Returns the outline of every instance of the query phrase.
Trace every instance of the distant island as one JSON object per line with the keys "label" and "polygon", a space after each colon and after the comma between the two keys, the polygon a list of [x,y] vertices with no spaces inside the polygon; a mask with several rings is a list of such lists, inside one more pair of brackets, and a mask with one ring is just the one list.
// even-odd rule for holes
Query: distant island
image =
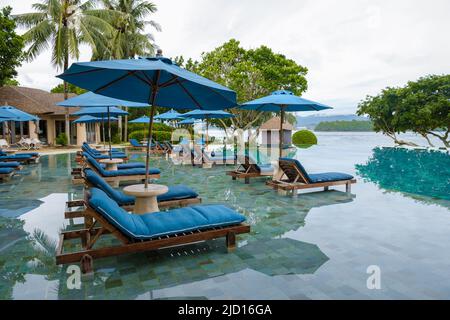
{"label": "distant island", "polygon": [[296,124],[297,128],[307,128],[313,131],[317,125],[322,122],[348,121],[356,120],[359,121],[369,121],[368,117],[358,116],[353,114],[335,115],[310,115],[306,116],[302,115],[296,117]]}
{"label": "distant island", "polygon": [[322,131],[345,132],[369,132],[373,131],[373,125],[371,121],[350,120],[352,121],[334,121],[320,122],[315,126],[314,130],[319,132]]}

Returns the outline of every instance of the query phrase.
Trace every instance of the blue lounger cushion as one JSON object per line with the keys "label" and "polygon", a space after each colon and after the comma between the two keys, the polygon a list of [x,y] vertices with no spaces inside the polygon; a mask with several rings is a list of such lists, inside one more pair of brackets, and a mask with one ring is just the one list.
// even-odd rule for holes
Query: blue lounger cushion
{"label": "blue lounger cushion", "polygon": [[14,168],[13,168],[4,167],[0,168],[0,174],[9,174],[14,171]]}
{"label": "blue lounger cushion", "polygon": [[309,179],[311,183],[330,182],[335,181],[350,180],[354,178],[353,176],[348,174],[336,172],[326,172],[328,173],[309,174]]}
{"label": "blue lounger cushion", "polygon": [[[145,168],[145,164],[143,163],[127,163],[125,164],[118,164],[117,166],[119,170],[124,169],[142,168]],[[101,165],[104,169],[106,166],[106,165],[102,163]]]}
{"label": "blue lounger cushion", "polygon": [[0,162],[0,168],[17,168],[21,166],[20,162]]}
{"label": "blue lounger cushion", "polygon": [[[146,169],[144,168],[118,169],[120,170],[112,171],[108,171],[103,168],[96,160],[89,156],[87,156],[88,161],[91,165],[95,167],[96,169],[102,176],[107,177],[127,176],[134,175],[145,175],[146,173]],[[149,168],[149,174],[151,175],[156,174],[160,174],[160,170],[155,168]]]}
{"label": "blue lounger cushion", "polygon": [[337,181],[350,180],[354,178],[353,176],[348,174],[336,172],[331,172],[312,174],[308,174],[303,166],[298,160],[290,158],[280,158],[280,160],[288,161],[294,163],[303,175],[308,181],[309,183],[313,183],[328,182]]}
{"label": "blue lounger cushion", "polygon": [[8,156],[0,156],[0,161],[5,160],[28,160],[32,159],[32,157],[28,155],[12,155]]}
{"label": "blue lounger cushion", "polygon": [[39,153],[35,152],[28,152],[24,153],[20,153],[16,154],[18,156],[23,155],[33,157],[38,157],[40,156]]}
{"label": "blue lounger cushion", "polygon": [[223,205],[209,205],[188,207],[161,212],[139,215],[129,214],[114,201],[107,196],[102,190],[93,187],[90,191],[89,205],[94,209],[124,234],[133,239],[142,240],[184,232],[207,229],[213,227],[237,225],[245,221],[246,217]]}
{"label": "blue lounger cushion", "polygon": [[[120,191],[111,187],[107,182],[100,177],[100,176],[90,169],[85,169],[85,176],[88,181],[95,187],[102,190],[112,199],[117,202],[121,206],[130,205],[134,205],[135,201],[135,197],[127,195]],[[195,191],[188,187],[183,185],[177,185],[175,186],[169,186],[168,192],[157,197],[158,202],[186,199],[196,198],[199,196]]]}

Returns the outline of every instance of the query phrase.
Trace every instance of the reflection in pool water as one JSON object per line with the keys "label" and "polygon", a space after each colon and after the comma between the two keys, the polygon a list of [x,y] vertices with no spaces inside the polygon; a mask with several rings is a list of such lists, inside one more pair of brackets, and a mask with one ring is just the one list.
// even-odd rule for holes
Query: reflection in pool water
{"label": "reflection in pool water", "polygon": [[[301,160],[309,172],[339,171],[363,175],[367,181],[359,177],[351,195],[338,191],[305,193],[296,198],[281,196],[265,186],[264,179],[256,180],[249,185],[232,181],[224,174],[225,168],[202,169],[189,166],[176,166],[162,158],[152,159],[152,165],[162,169],[161,184],[183,183],[195,189],[201,194],[204,203],[223,203],[245,214],[253,228],[251,234],[239,236],[239,248],[233,253],[227,254],[222,240],[152,252],[100,259],[95,262],[95,279],[83,282],[81,290],[69,290],[66,285],[67,267],[55,266],[53,250],[58,231],[80,221],[66,221],[63,217],[65,200],[80,197],[83,189],[71,185],[69,173],[74,164],[74,155],[43,156],[40,164],[28,166],[22,175],[0,186],[0,298],[49,299],[140,299],[182,297],[215,299],[220,298],[253,299],[290,298],[450,298],[448,283],[448,267],[450,260],[448,249],[450,224],[448,202],[443,194],[439,202],[435,200],[442,181],[427,178],[426,182],[434,185],[434,194],[421,194],[427,201],[426,205],[402,196],[407,190],[397,188],[398,193],[383,193],[386,187],[367,176],[361,164],[355,173],[355,164],[377,162],[384,149],[371,151],[378,141],[359,136],[339,137],[332,135],[319,137],[320,145],[297,151],[293,156]],[[382,291],[371,291],[366,288],[366,267],[373,264],[381,265],[383,274]],[[441,156],[433,153],[430,159],[421,167],[423,171],[437,170],[428,163]],[[143,154],[133,154],[133,161],[143,161]],[[394,180],[401,178],[395,170],[390,173]],[[393,151],[392,158],[401,157]],[[357,139],[366,142],[355,145]]]}
{"label": "reflection in pool water", "polygon": [[397,191],[436,198],[450,200],[450,157],[447,152],[420,150],[413,150],[401,148],[374,148],[372,157],[363,165],[355,165],[359,175],[387,190]]}

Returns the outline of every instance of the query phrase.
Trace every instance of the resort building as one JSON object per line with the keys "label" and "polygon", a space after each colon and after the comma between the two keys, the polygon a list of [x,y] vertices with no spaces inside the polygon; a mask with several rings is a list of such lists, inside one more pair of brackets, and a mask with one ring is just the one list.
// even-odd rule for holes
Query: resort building
{"label": "resort building", "polygon": [[[98,143],[100,140],[100,128],[99,124],[74,124],[73,122],[77,117],[71,115],[80,108],[67,108],[56,106],[56,103],[65,99],[63,93],[52,93],[42,90],[33,88],[14,86],[5,86],[0,88],[0,105],[9,105],[28,113],[39,117],[39,121],[18,122],[10,121],[5,121],[0,124],[0,137],[7,139],[12,143],[19,141],[22,137],[31,139],[36,138],[45,144],[52,145],[56,145],[56,138],[61,133],[65,132],[66,124],[66,113],[69,112],[70,134],[70,144],[75,145],[80,145],[85,141],[92,143]],[[75,94],[69,94],[72,98]]]}
{"label": "resort building", "polygon": [[[270,148],[279,145],[280,118],[281,117],[274,117],[266,122],[260,127],[260,131],[262,136],[262,146]],[[289,122],[285,121],[283,124],[283,136],[282,134],[283,140],[283,146],[290,146],[292,143],[292,132],[294,128]]]}

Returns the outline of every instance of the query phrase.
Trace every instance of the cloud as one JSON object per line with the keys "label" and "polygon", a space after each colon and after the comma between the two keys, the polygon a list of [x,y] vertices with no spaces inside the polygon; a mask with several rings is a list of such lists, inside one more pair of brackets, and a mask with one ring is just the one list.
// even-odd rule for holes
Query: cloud
{"label": "cloud", "polygon": [[[254,48],[264,44],[309,68],[308,76],[309,90],[303,95],[307,98],[329,104],[336,108],[330,113],[347,113],[355,111],[357,103],[368,94],[375,94],[387,86],[397,86],[424,75],[436,73],[449,73],[450,42],[445,39],[450,27],[448,16],[450,5],[449,0],[435,0],[431,3],[419,0],[348,0],[344,1],[324,0],[316,1],[280,0],[163,0],[154,0],[158,7],[158,13],[151,18],[160,23],[163,29],[161,33],[154,33],[158,44],[169,57],[181,55],[198,59],[202,53],[213,49],[231,38],[237,38],[245,48]],[[57,73],[50,63],[50,54],[46,53],[33,62],[26,64],[20,69],[19,78],[21,84],[48,89],[60,82],[54,77]],[[12,5],[14,13],[29,12],[33,1],[1,1]],[[90,58],[89,50],[85,47],[81,61]]]}

